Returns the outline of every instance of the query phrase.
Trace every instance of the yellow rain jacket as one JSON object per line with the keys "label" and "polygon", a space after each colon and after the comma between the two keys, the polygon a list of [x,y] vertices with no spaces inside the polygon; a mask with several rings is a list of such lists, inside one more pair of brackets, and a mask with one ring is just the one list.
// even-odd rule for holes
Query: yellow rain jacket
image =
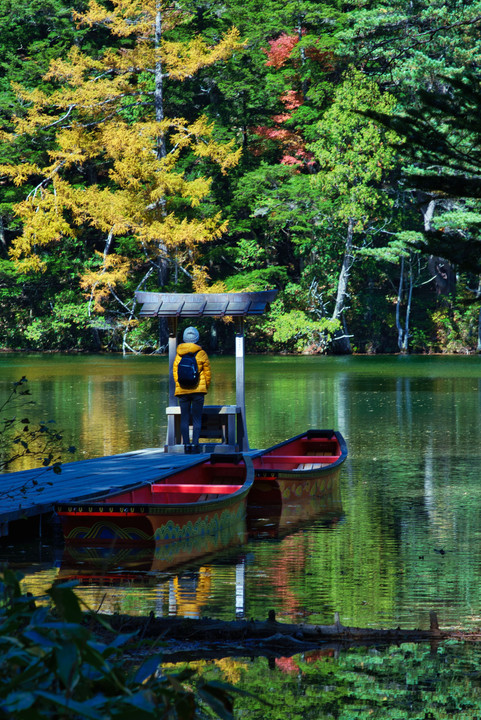
{"label": "yellow rain jacket", "polygon": [[[175,396],[196,393],[207,393],[211,380],[211,372],[209,358],[203,349],[198,345],[194,343],[183,343],[177,346],[177,352],[173,366],[173,375],[175,382]],[[196,360],[199,371],[199,381],[197,387],[187,389],[180,386],[178,382],[178,375],[177,368],[182,356],[188,353],[196,353]]]}

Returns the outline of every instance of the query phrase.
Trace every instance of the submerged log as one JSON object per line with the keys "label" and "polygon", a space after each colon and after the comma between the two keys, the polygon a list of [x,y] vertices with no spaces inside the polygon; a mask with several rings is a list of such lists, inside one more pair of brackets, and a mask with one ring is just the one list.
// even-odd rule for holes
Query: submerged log
{"label": "submerged log", "polygon": [[271,610],[266,621],[245,620],[223,621],[208,619],[172,618],[156,617],[152,614],[146,618],[116,615],[112,616],[100,616],[115,630],[123,633],[136,632],[137,639],[153,641],[157,648],[162,647],[162,651],[167,660],[178,660],[185,656],[189,659],[214,657],[239,656],[287,656],[309,650],[333,648],[338,650],[354,646],[400,644],[406,642],[438,642],[447,638],[460,636],[440,630],[436,614],[430,613],[430,630],[397,628],[391,629],[365,628],[344,626],[336,612],[333,625],[292,624],[278,622],[275,618],[275,613]]}

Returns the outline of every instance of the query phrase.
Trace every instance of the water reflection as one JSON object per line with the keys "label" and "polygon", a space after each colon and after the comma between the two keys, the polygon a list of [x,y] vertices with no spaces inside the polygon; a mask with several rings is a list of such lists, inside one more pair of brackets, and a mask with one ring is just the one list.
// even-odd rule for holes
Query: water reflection
{"label": "water reflection", "polygon": [[[247,358],[247,404],[250,445],[263,448],[311,427],[332,427],[341,431],[348,442],[349,456],[341,471],[340,492],[342,504],[323,514],[295,519],[296,505],[288,523],[281,522],[281,515],[257,518],[244,544],[173,567],[155,567],[155,558],[117,558],[97,576],[96,558],[69,558],[40,543],[30,548],[0,544],[0,558],[25,573],[24,587],[39,596],[58,578],[78,576],[78,593],[91,608],[135,614],[209,616],[227,620],[242,617],[264,619],[272,607],[280,620],[331,623],[337,610],[346,625],[385,627],[427,627],[429,610],[436,610],[442,626],[479,627],[481,620],[481,367],[479,358]],[[206,676],[232,682],[252,695],[236,699],[237,716],[264,718],[286,717],[389,718],[394,717],[481,718],[480,647],[445,642],[437,648],[425,645],[339,651],[336,647],[301,656],[273,659],[228,658],[198,665]],[[160,358],[61,357],[0,356],[0,391],[25,373],[46,420],[53,417],[85,458],[162,444],[165,436],[166,363]],[[234,401],[234,360],[214,357],[213,404]],[[274,706],[260,704],[255,698],[267,696]]]}
{"label": "water reflection", "polygon": [[[302,551],[296,538],[303,538],[306,530],[314,520],[324,529],[334,528],[342,515],[339,492],[316,501],[311,500],[305,503],[303,512],[292,514],[259,517],[258,513],[249,516],[237,533],[231,533],[229,544],[221,543],[221,538],[207,537],[198,542],[171,543],[153,548],[87,547],[71,544],[64,548],[59,569],[56,578],[57,582],[74,581],[78,583],[77,593],[91,608],[98,608],[100,601],[105,612],[130,612],[130,592],[136,587],[138,602],[133,613],[142,615],[153,611],[157,613],[182,616],[188,610],[189,617],[200,617],[205,614],[226,619],[246,617],[253,608],[252,597],[252,578],[262,576],[269,585],[269,595],[279,592],[276,602],[282,615],[299,615],[298,603],[292,595],[280,592],[280,584],[289,582],[289,567],[295,565],[297,573],[303,572]],[[266,538],[284,543],[282,568],[275,565],[259,574],[258,566],[263,544]],[[129,589],[127,610],[119,596],[125,588]],[[276,580],[282,574],[284,580]]]}
{"label": "water reflection", "polygon": [[231,658],[191,664],[208,680],[227,681],[249,694],[236,696],[235,704],[236,716],[269,720],[280,717],[335,718],[339,720],[400,718],[478,720],[481,716],[481,678],[479,670],[481,651],[480,647],[451,642],[436,646],[426,644],[344,650],[329,648],[285,658]]}
{"label": "water reflection", "polygon": [[[429,609],[437,610],[442,625],[476,626],[481,620],[481,476],[481,365],[478,357],[364,358],[250,357],[246,363],[249,440],[253,447],[265,447],[314,426],[339,429],[347,440],[350,454],[341,472],[342,512],[332,524],[307,518],[307,524],[281,531],[277,519],[264,522],[262,538],[250,538],[242,553],[244,588],[239,592],[248,614],[262,619],[272,606],[291,619],[305,617],[314,622],[330,622],[336,610],[345,624],[376,626],[427,626]],[[23,374],[27,375],[35,399],[44,411],[44,419],[54,418],[84,458],[163,444],[166,430],[167,363],[165,358],[78,357],[5,355],[0,357],[0,391]],[[237,613],[236,578],[240,573],[238,556],[223,564],[222,558],[203,565],[212,569],[208,599],[200,612],[230,620]],[[113,593],[111,605],[143,612],[160,605],[170,607],[158,583],[169,584],[160,571],[156,583],[143,585],[129,579],[125,586],[104,584]],[[234,358],[213,358],[214,383],[210,403],[234,402]],[[38,573],[51,576],[57,573],[53,566]],[[10,562],[19,560],[15,549],[11,550]]]}

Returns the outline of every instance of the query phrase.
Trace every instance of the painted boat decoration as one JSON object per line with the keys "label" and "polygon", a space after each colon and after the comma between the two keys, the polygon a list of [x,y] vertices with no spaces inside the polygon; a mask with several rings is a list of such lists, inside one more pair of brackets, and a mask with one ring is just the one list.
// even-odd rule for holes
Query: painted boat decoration
{"label": "painted boat decoration", "polygon": [[[255,478],[254,486],[249,495],[249,508],[270,509],[275,506],[282,508],[285,516],[290,508],[293,514],[310,499],[333,495],[339,492],[339,478],[341,466],[347,456],[347,445],[339,431],[312,429],[253,455]],[[314,503],[313,508],[319,505]]]}
{"label": "painted boat decoration", "polygon": [[326,529],[333,529],[343,520],[343,510],[339,491],[319,498],[310,498],[300,503],[290,503],[282,508],[285,512],[279,512],[277,507],[270,508],[274,514],[261,517],[252,517],[248,506],[247,517],[240,520],[238,526],[232,527],[222,535],[197,537],[152,547],[141,545],[107,545],[93,546],[75,543],[69,543],[65,545],[56,582],[74,581],[83,586],[102,587],[116,586],[124,584],[147,586],[156,586],[167,577],[182,577],[183,573],[192,574],[200,567],[210,563],[234,566],[245,562],[249,552],[244,547],[248,541],[280,540],[312,526],[314,522]]}
{"label": "painted boat decoration", "polygon": [[58,504],[55,509],[61,521],[63,533],[66,543],[79,543],[92,546],[115,544],[156,546],[174,543],[180,548],[192,543],[202,545],[207,537],[217,537],[221,545],[227,544],[246,515],[247,496],[253,485],[254,471],[251,459],[240,454],[228,455],[218,454],[162,477],[154,483],[135,485],[119,492]]}

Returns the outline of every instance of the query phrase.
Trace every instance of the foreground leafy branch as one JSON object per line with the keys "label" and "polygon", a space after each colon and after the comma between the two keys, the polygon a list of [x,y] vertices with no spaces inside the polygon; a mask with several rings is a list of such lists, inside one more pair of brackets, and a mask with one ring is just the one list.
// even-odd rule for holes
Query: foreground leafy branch
{"label": "foreground leafy branch", "polygon": [[[84,613],[70,583],[54,586],[48,592],[52,603],[38,608],[33,597],[22,594],[17,574],[5,568],[0,578],[0,717],[14,717],[20,720],[41,720],[49,718],[77,718],[126,720],[135,716],[136,720],[150,720],[154,718],[192,720],[205,714],[206,707],[225,720],[232,719],[232,698],[227,686],[216,682],[208,683],[196,678],[195,671],[185,670],[177,674],[163,674],[161,667],[161,653],[150,653],[137,668],[126,667],[122,659],[123,648],[128,641],[132,642],[136,633],[113,633],[110,642],[100,640],[98,629],[109,630],[108,623],[92,613]],[[85,619],[92,621],[89,628]]]}

